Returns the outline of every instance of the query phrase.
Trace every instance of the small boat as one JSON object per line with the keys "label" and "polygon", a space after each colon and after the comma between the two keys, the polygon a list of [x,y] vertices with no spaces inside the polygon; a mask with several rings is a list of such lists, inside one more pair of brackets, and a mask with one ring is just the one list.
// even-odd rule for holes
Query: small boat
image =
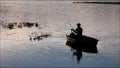
{"label": "small boat", "polygon": [[72,47],[70,48],[77,51],[81,51],[91,53],[98,53],[97,44],[99,40],[96,39],[91,37],[85,36],[83,35],[80,39],[76,38],[73,38],[68,35],[66,35],[67,39],[66,45],[70,47]]}
{"label": "small boat", "polygon": [[72,46],[76,46],[77,48],[90,49],[88,48],[93,49],[97,47],[97,44],[99,40],[98,40],[94,38],[83,35],[80,39],[76,38],[73,38],[68,35],[66,35],[67,40],[66,45]]}

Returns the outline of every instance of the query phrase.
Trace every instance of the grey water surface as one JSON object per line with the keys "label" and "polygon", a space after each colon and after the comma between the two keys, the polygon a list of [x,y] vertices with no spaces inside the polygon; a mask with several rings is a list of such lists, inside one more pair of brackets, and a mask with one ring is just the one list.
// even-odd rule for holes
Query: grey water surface
{"label": "grey water surface", "polygon": [[[38,29],[34,27],[32,28],[13,29],[11,30],[4,28],[0,25],[0,63],[1,67],[120,67],[120,37],[120,9],[120,5],[116,4],[73,4],[72,1],[0,1],[0,21],[1,25],[4,23],[18,22],[16,23],[24,22],[35,22],[39,23],[42,28],[43,29]],[[69,34],[71,28],[76,28],[76,25],[78,22],[82,24],[81,25],[83,29],[83,34],[100,40],[97,45],[98,50],[98,54],[94,54],[83,52],[83,56],[78,64],[75,55],[74,57],[72,56],[73,52],[72,52],[70,47],[66,46],[66,34]],[[42,40],[38,41],[30,41],[28,35],[32,33],[33,32],[35,32],[39,34],[42,32],[50,32],[52,33],[52,37],[46,38]],[[71,23],[72,27],[70,25]]]}

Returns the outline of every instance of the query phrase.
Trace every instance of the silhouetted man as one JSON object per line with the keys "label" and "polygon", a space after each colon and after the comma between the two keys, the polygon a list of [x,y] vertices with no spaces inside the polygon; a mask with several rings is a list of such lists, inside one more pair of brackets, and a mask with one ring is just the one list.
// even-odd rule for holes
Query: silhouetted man
{"label": "silhouetted man", "polygon": [[78,38],[82,37],[83,28],[82,30],[81,25],[82,24],[78,23],[77,26],[76,30],[74,31],[77,35]]}

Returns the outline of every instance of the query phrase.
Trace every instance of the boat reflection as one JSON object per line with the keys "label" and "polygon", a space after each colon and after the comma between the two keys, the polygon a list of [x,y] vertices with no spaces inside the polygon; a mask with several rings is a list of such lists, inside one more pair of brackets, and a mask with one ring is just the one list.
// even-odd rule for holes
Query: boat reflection
{"label": "boat reflection", "polygon": [[93,53],[98,53],[97,45],[98,41],[98,40],[91,37],[83,36],[84,39],[82,39],[78,41],[77,41],[73,39],[68,36],[67,37],[66,45],[70,47],[72,52],[73,52],[73,57],[76,56],[76,60],[79,62],[82,57],[82,52]]}

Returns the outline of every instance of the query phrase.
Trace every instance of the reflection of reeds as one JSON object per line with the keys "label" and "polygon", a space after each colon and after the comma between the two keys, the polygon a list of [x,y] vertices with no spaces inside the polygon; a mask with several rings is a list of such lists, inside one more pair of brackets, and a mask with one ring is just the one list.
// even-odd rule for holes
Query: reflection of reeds
{"label": "reflection of reeds", "polygon": [[29,35],[30,39],[30,41],[35,40],[33,41],[37,40],[38,40],[38,41],[43,39],[44,38],[52,37],[52,34],[50,33],[42,33],[42,31],[40,35],[39,35],[36,33],[31,33],[31,35]]}

